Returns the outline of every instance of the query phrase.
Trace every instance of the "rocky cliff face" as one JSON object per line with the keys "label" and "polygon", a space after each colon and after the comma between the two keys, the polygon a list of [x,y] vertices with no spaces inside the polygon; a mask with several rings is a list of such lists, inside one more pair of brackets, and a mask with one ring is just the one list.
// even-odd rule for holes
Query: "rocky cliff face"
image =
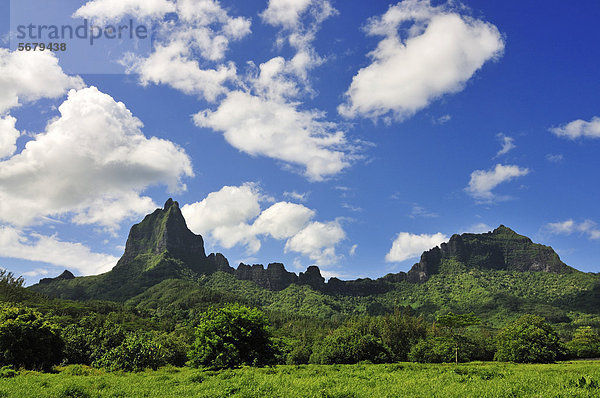
{"label": "rocky cliff face", "polygon": [[558,273],[571,273],[574,269],[564,264],[556,253],[551,247],[534,243],[528,238],[519,234],[501,224],[495,231],[482,234],[473,234],[467,233],[460,235],[453,235],[448,242],[423,253],[419,262],[413,266],[407,275],[407,280],[415,283],[427,281],[429,276],[438,272],[443,259],[453,259],[462,263],[468,268],[515,271],[536,271]]}
{"label": "rocky cliff face", "polygon": [[158,209],[144,218],[142,222],[133,226],[130,231],[126,244],[125,252],[113,270],[118,270],[124,267],[128,267],[136,260],[143,256],[150,258],[154,255],[164,255],[181,261],[200,271],[201,265],[206,267],[207,257],[205,253],[203,239],[200,235],[196,235],[188,229],[184,218],[177,202],[169,198],[162,209]]}
{"label": "rocky cliff face", "polygon": [[242,280],[249,280],[254,282],[258,285],[265,288],[276,291],[285,289],[288,286],[293,283],[298,283],[298,277],[295,273],[286,271],[284,265],[280,263],[269,263],[266,269],[260,264],[248,265],[240,263],[238,267],[233,273],[236,278]]}

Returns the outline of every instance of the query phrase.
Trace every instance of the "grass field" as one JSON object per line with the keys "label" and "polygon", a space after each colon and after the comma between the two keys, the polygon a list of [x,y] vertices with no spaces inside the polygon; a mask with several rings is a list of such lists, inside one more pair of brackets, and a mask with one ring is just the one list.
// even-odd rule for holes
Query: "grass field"
{"label": "grass field", "polygon": [[278,366],[271,368],[246,368],[215,372],[184,368],[164,368],[157,371],[148,371],[137,373],[110,373],[76,365],[57,369],[60,373],[47,374],[23,371],[16,377],[0,379],[0,397],[195,397],[334,397],[338,398],[363,397],[565,397],[600,397],[600,362],[580,361],[545,365],[524,365],[496,363],[445,364],[441,365],[406,363],[379,365],[320,365]]}

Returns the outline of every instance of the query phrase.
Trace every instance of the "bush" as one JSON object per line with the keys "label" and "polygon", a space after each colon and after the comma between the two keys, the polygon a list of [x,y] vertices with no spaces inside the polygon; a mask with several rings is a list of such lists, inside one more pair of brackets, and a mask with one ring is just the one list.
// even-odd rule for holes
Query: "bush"
{"label": "bush", "polygon": [[310,362],[320,364],[352,364],[364,361],[369,361],[375,363],[381,363],[389,361],[390,353],[380,340],[376,339],[372,334],[367,334],[361,333],[358,329],[346,327],[341,327],[330,334],[321,342],[316,344],[310,357]]}
{"label": "bush", "polygon": [[157,334],[152,337],[152,341],[156,344],[160,346],[162,351],[164,363],[180,367],[184,366],[188,359],[187,354],[190,348],[189,344],[187,344],[184,338],[173,333],[163,333],[165,332]]}
{"label": "bush", "polygon": [[566,344],[567,349],[570,355],[577,358],[591,358],[600,357],[600,338],[597,332],[593,330],[590,326],[586,326],[582,327],[579,327],[575,332],[572,340]]}
{"label": "bush", "polygon": [[49,370],[51,366],[59,363],[62,359],[63,341],[60,337],[57,327],[44,320],[40,314],[29,308],[13,306],[4,306],[0,311],[0,365],[11,365],[17,368],[22,367],[28,369]]}
{"label": "bush", "polygon": [[111,350],[121,345],[126,336],[120,324],[104,319],[97,315],[85,316],[77,323],[66,326],[62,331],[62,337],[65,343],[64,355],[66,363],[73,364],[81,364],[99,366],[98,361]]}
{"label": "bush", "polygon": [[[408,356],[409,361],[425,363],[447,363],[455,361],[455,341],[453,338],[446,336],[431,336],[420,341],[413,346]],[[462,349],[459,353],[459,361],[464,362],[465,360],[464,356],[465,352]]]}
{"label": "bush", "polygon": [[417,318],[407,313],[403,314],[397,313],[385,316],[379,319],[377,324],[377,328],[383,344],[387,347],[391,355],[391,360],[396,361],[406,361],[411,348],[421,339],[426,336],[426,327],[422,318]]}
{"label": "bush", "polygon": [[259,366],[271,364],[275,361],[275,354],[268,326],[268,321],[264,314],[257,309],[235,304],[230,304],[221,308],[211,308],[201,315],[199,323],[195,330],[196,336],[192,349],[188,354],[191,366],[198,367],[203,366],[217,369],[237,367],[243,365],[254,365]]}
{"label": "bush", "polygon": [[533,315],[524,315],[521,318],[509,325],[500,332],[497,338],[497,350],[494,359],[500,361],[508,361],[522,363],[551,363],[565,355],[565,350],[557,334],[547,322],[543,318]]}
{"label": "bush", "polygon": [[293,365],[308,364],[312,353],[312,350],[304,344],[299,343],[287,354],[286,359],[286,364]]}
{"label": "bush", "polygon": [[109,351],[99,360],[97,364],[110,370],[141,371],[148,368],[155,370],[165,364],[164,355],[161,346],[152,341],[146,334],[129,334],[119,346],[114,348]]}

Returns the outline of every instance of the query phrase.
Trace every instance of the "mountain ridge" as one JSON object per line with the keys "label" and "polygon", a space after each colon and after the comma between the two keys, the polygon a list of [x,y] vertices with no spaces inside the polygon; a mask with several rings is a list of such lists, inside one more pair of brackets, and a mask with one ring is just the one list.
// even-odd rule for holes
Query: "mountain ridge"
{"label": "mountain ridge", "polygon": [[205,254],[203,237],[190,231],[177,202],[169,198],[164,206],[145,216],[141,222],[131,227],[123,255],[112,270],[104,274],[88,277],[74,277],[68,270],[55,278],[45,278],[29,288],[51,295],[59,294],[64,298],[83,297],[87,299],[110,299],[125,300],[167,279],[184,279],[193,280],[221,271],[232,275],[239,280],[248,280],[263,288],[274,291],[280,291],[293,284],[304,285],[327,294],[358,295],[380,294],[394,289],[399,282],[424,283],[432,276],[443,271],[443,266],[449,261],[457,261],[469,269],[547,272],[560,274],[578,271],[563,263],[551,247],[538,244],[503,225],[490,232],[482,234],[455,234],[448,241],[423,253],[419,261],[407,272],[392,273],[376,279],[364,278],[353,280],[341,280],[334,277],[326,281],[317,266],[309,266],[306,271],[298,274],[286,270],[284,264],[275,262],[268,264],[266,268],[261,264],[248,265],[241,262],[236,269],[231,267],[226,257],[220,253]]}

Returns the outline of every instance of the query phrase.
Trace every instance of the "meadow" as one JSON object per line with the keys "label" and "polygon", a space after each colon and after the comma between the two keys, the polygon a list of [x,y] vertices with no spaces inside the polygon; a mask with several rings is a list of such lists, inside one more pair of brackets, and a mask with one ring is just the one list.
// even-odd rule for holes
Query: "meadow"
{"label": "meadow", "polygon": [[55,373],[42,373],[30,371],[22,371],[14,377],[4,377],[0,379],[0,397],[81,397],[211,397],[312,397],[316,398],[397,397],[594,397],[600,396],[600,363],[592,361],[574,361],[552,364],[520,364],[489,362],[474,362],[466,364],[423,364],[413,363],[337,365],[283,365],[261,368],[245,367],[231,370],[205,371],[189,368],[164,367],[156,371],[147,371],[135,373],[119,372],[108,372],[79,365],[73,365],[55,368]]}

